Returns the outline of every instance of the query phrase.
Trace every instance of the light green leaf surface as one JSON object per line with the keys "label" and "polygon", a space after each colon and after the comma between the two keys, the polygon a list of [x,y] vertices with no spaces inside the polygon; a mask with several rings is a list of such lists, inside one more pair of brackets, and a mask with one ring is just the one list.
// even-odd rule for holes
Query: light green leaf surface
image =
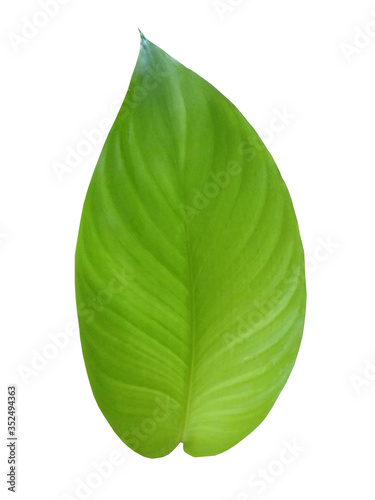
{"label": "light green leaf surface", "polygon": [[[168,455],[181,441],[187,454],[198,456],[218,454],[235,445],[260,424],[274,404],[294,365],[302,334],[305,309],[304,255],[296,219],[288,191],[272,158],[253,129],[235,107],[210,84],[172,58],[142,36],[140,53],[127,95],[103,149],[87,193],[82,216],[76,253],[76,292],[82,348],[90,383],[98,405],[115,432],[131,448],[147,458]],[[249,92],[249,100],[257,98]]]}

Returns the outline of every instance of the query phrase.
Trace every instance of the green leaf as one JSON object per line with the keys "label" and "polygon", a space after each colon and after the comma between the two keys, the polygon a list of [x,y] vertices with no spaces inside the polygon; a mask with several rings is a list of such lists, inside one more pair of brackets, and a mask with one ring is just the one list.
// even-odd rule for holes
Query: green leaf
{"label": "green leaf", "polygon": [[147,458],[168,455],[181,441],[187,454],[198,456],[218,454],[235,445],[259,425],[271,409],[292,370],[301,340],[305,310],[304,256],[297,223],[289,193],[272,158],[254,130],[235,107],[211,85],[141,36],[140,53],[127,95],[107,139],[91,181],[83,209],[76,253],[76,295],[83,355],[93,393],[100,408],[115,432],[131,448]]}

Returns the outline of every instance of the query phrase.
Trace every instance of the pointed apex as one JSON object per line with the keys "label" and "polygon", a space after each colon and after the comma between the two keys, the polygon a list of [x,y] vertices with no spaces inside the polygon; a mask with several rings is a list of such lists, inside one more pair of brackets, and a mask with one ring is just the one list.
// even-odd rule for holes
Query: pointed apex
{"label": "pointed apex", "polygon": [[140,29],[138,27],[138,30],[140,34],[141,39],[141,43],[146,42],[147,40],[146,38]]}

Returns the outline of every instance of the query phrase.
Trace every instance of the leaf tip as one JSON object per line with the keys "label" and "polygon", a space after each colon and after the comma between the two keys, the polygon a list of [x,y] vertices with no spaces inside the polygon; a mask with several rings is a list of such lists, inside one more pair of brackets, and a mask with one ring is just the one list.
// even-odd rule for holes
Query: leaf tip
{"label": "leaf tip", "polygon": [[140,29],[138,27],[138,29],[140,36],[141,40],[141,44],[147,42],[147,39],[146,38]]}

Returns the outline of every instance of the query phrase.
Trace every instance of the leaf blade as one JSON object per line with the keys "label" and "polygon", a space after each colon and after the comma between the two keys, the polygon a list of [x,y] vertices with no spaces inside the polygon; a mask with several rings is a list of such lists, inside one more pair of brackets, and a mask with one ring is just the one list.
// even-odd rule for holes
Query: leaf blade
{"label": "leaf blade", "polygon": [[82,346],[89,379],[99,406],[116,433],[134,450],[145,456],[158,457],[167,454],[183,441],[186,453],[197,456],[221,453],[245,437],[265,418],[285,383],[293,366],[301,339],[305,306],[304,277],[296,279],[293,268],[303,269],[303,251],[293,207],[286,187],[273,160],[255,132],[235,107],[211,85],[173,59],[143,37],[139,57],[126,98],[107,140],[90,184],[83,211],[76,253],[76,288]]}

